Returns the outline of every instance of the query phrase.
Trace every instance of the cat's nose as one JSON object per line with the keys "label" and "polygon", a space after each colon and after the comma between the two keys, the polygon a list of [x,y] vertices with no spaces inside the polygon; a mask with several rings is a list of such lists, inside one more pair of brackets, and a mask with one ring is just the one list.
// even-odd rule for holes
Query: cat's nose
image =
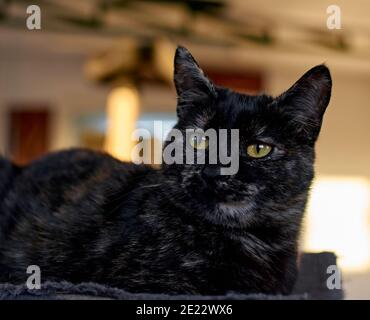
{"label": "cat's nose", "polygon": [[202,170],[202,177],[207,180],[208,179],[217,179],[221,177],[221,171],[219,166],[217,165],[206,165]]}

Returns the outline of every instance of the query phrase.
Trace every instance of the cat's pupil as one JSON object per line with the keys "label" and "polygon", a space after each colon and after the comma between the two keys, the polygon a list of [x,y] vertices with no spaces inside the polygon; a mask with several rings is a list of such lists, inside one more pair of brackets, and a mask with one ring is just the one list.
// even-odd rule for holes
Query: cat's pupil
{"label": "cat's pupil", "polygon": [[206,138],[204,137],[193,136],[193,139],[194,145],[198,145],[202,143],[201,142],[206,140]]}
{"label": "cat's pupil", "polygon": [[197,136],[193,136],[193,139],[194,145],[198,145],[198,137]]}

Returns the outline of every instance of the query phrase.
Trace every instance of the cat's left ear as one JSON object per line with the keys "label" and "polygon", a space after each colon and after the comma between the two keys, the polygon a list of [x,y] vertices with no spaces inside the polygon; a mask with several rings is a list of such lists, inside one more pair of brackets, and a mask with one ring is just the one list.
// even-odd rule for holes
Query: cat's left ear
{"label": "cat's left ear", "polygon": [[180,102],[183,101],[200,100],[198,99],[206,98],[215,94],[215,90],[213,85],[210,80],[206,77],[204,73],[189,51],[186,48],[179,46],[176,51],[174,62],[174,80],[176,89]]}
{"label": "cat's left ear", "polygon": [[318,65],[308,71],[289,89],[276,99],[283,111],[287,116],[298,132],[304,134],[306,138],[314,142],[319,134],[324,113],[329,103],[331,95],[332,82],[329,69],[324,65]]}

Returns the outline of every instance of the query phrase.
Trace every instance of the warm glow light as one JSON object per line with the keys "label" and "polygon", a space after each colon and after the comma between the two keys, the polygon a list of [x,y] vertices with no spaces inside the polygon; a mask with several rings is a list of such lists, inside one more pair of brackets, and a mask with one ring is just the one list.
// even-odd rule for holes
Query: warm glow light
{"label": "warm glow light", "polygon": [[135,88],[126,86],[127,87],[122,86],[113,89],[108,98],[107,107],[107,112],[108,126],[105,145],[106,151],[118,159],[125,161],[131,161],[131,150],[133,146],[133,142],[131,138],[131,134],[135,129],[139,111],[139,96],[137,91]]}
{"label": "warm glow light", "polygon": [[370,226],[369,221],[370,199],[370,184],[368,180],[360,178],[334,177],[322,177],[317,179],[313,186],[309,203],[306,217],[304,245],[306,251],[333,251],[338,255],[340,267],[348,271],[361,271],[370,267]]}

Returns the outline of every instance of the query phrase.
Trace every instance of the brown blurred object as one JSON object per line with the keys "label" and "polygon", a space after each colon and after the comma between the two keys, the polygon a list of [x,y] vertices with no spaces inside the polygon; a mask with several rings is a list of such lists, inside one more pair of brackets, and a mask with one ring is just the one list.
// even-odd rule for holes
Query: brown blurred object
{"label": "brown blurred object", "polygon": [[215,70],[210,70],[206,69],[206,74],[215,84],[219,85],[236,90],[240,92],[252,94],[257,94],[263,90],[263,76],[261,73],[253,72],[234,73],[230,72],[223,72]]}
{"label": "brown blurred object", "polygon": [[17,110],[15,111],[11,111],[9,115],[10,120],[9,147],[10,155],[13,162],[19,165],[24,165],[35,159],[40,157],[48,151],[49,139],[49,113],[47,110],[29,111]]}

